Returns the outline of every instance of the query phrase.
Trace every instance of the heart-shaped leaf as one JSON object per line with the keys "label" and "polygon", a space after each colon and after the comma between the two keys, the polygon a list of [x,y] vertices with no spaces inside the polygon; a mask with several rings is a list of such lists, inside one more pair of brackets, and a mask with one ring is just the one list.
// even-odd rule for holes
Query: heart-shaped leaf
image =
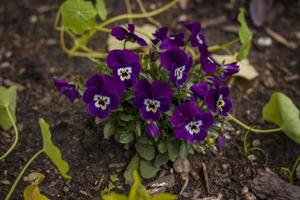
{"label": "heart-shaped leaf", "polygon": [[278,92],[272,94],[272,96],[269,102],[264,106],[263,111],[263,118],[267,121],[274,123],[280,127],[281,127],[284,133],[293,140],[299,144],[300,144],[300,124],[299,111],[297,107],[295,105],[287,96],[282,93]]}
{"label": "heart-shaped leaf", "polygon": [[240,25],[239,34],[239,38],[242,45],[239,52],[236,57],[236,60],[239,61],[247,57],[252,45],[252,39],[253,35],[248,26],[245,20],[245,10],[242,8],[241,8],[238,16],[238,20],[241,26]]}
{"label": "heart-shaped leaf", "polygon": [[146,179],[152,178],[156,175],[160,168],[153,165],[152,162],[145,160],[142,159],[140,165],[139,169],[142,177]]}
{"label": "heart-shaped leaf", "polygon": [[93,6],[92,2],[81,0],[67,0],[67,1],[63,3],[60,9],[60,10],[62,17],[62,22],[64,27],[71,30],[73,32],[80,35],[86,31],[91,29],[95,26],[96,22],[95,18],[97,14],[97,9]]}
{"label": "heart-shaped leaf", "polygon": [[153,145],[140,143],[141,142],[137,142],[135,146],[136,148],[136,150],[141,157],[147,160],[153,160],[155,156],[155,147]]}
{"label": "heart-shaped leaf", "polygon": [[107,14],[108,14],[105,2],[105,0],[96,0],[96,2],[95,6],[98,12],[98,14],[102,20],[105,20],[107,18]]}
{"label": "heart-shaped leaf", "polygon": [[14,121],[16,121],[15,113],[16,107],[17,88],[16,86],[11,86],[10,88],[6,88],[1,86],[0,89],[0,127],[1,127],[5,130],[9,130],[12,126],[13,124],[11,120],[7,111],[8,108],[10,112]]}
{"label": "heart-shaped leaf", "polygon": [[51,137],[51,133],[49,129],[49,125],[48,124],[44,119],[40,118],[39,121],[39,123],[42,135],[43,141],[43,147],[47,155],[52,161],[56,166],[63,177],[67,179],[71,179],[71,175],[70,177],[67,173],[69,170],[69,166],[67,162],[62,159],[61,153],[59,149],[52,143]]}

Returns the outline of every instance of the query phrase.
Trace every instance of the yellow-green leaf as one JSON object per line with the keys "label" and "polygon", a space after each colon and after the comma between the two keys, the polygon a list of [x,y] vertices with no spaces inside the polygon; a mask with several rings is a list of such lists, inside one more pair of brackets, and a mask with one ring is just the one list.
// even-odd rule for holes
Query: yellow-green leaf
{"label": "yellow-green leaf", "polygon": [[176,196],[171,194],[165,193],[159,193],[161,194],[157,194],[152,197],[151,200],[176,200],[177,198]]}
{"label": "yellow-green leaf", "polygon": [[105,195],[101,198],[104,200],[128,200],[128,197],[125,195],[118,194],[114,193],[110,193],[112,194]]}
{"label": "yellow-green leaf", "polygon": [[105,0],[96,0],[96,2],[95,6],[98,12],[98,14],[102,20],[105,20],[107,18],[107,14],[108,14],[105,2]]}
{"label": "yellow-green leaf", "polygon": [[139,176],[137,171],[135,169],[134,173],[133,171],[134,183],[131,188],[129,195],[129,200],[150,200],[150,196],[147,191],[142,184]]}
{"label": "yellow-green leaf", "polygon": [[266,120],[276,124],[277,125],[282,128],[283,131],[286,135],[299,144],[300,144],[300,124],[299,111],[295,104],[285,95],[283,93],[277,92],[272,94],[272,96],[269,102],[264,106],[263,111],[263,118]]}
{"label": "yellow-green leaf", "polygon": [[60,10],[62,17],[62,22],[64,27],[68,29],[69,29],[76,34],[81,34],[88,30],[92,29],[95,26],[96,22],[97,9],[93,6],[92,2],[81,0],[66,0],[62,5],[60,9]]}
{"label": "yellow-green leaf", "polygon": [[45,195],[41,194],[38,186],[39,185],[31,184],[29,185],[28,185],[25,189],[23,193],[24,200],[49,200]]}
{"label": "yellow-green leaf", "polygon": [[71,175],[70,177],[67,173],[69,170],[69,166],[67,162],[62,159],[61,153],[59,149],[52,143],[51,137],[51,133],[49,129],[49,126],[45,120],[41,118],[39,119],[39,123],[42,135],[43,141],[43,147],[47,155],[52,161],[56,166],[63,177],[67,179],[71,179]]}
{"label": "yellow-green leaf", "polygon": [[245,19],[245,10],[242,8],[241,8],[238,16],[238,20],[241,26],[240,25],[239,34],[239,38],[242,45],[239,52],[236,57],[236,60],[239,61],[247,57],[252,45],[252,39],[253,35],[248,26]]}
{"label": "yellow-green leaf", "polygon": [[16,120],[15,113],[16,107],[17,89],[17,87],[16,86],[12,86],[9,88],[7,88],[0,86],[0,127],[1,127],[5,130],[9,130],[13,125],[13,124],[10,118],[6,109],[6,107],[8,108],[15,122]]}

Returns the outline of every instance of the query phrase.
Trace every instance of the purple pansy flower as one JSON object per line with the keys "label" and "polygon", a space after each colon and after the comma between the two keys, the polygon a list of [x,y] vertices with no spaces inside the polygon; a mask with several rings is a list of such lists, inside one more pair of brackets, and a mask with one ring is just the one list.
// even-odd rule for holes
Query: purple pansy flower
{"label": "purple pansy flower", "polygon": [[171,105],[171,97],[173,92],[172,91],[171,87],[167,84],[159,80],[154,80],[151,84],[146,80],[139,80],[135,86],[135,92],[136,96],[135,97],[133,103],[136,108],[139,109],[141,115],[144,120],[149,120],[158,121],[160,118],[162,112],[167,112],[169,109]]}
{"label": "purple pansy flower", "polygon": [[139,55],[129,50],[113,50],[111,51],[110,51],[106,59],[107,66],[113,70],[113,76],[120,80],[126,88],[133,86],[136,82],[137,81],[137,77],[141,71],[141,65],[139,62]]}
{"label": "purple pansy flower", "polygon": [[181,139],[186,140],[191,143],[200,142],[204,140],[207,136],[207,131],[214,122],[214,119],[211,113],[207,112],[202,112],[199,107],[195,103],[190,101],[191,102],[187,102],[183,103],[176,107],[172,115],[171,119],[171,123],[173,127],[175,130],[175,134],[177,138]]}
{"label": "purple pansy flower", "polygon": [[225,145],[226,138],[224,136],[220,135],[216,138],[216,140],[218,149],[221,151],[222,151]]}
{"label": "purple pansy flower", "polygon": [[160,48],[163,49],[168,49],[174,47],[179,47],[184,46],[185,43],[184,38],[185,37],[183,33],[169,35],[168,37],[167,31],[168,33],[168,29],[167,27],[163,27],[161,28],[156,30],[154,34],[153,32],[153,36],[155,37],[152,41],[153,44],[155,45],[160,42],[161,42]]}
{"label": "purple pansy flower", "polygon": [[239,64],[235,62],[227,64],[221,66],[221,67],[223,71],[223,73],[225,76],[229,76],[234,74],[238,72],[239,72],[240,68],[239,69]]}
{"label": "purple pansy flower", "polygon": [[159,134],[159,129],[156,123],[157,122],[151,121],[149,121],[147,125],[146,130],[145,129],[146,134],[150,135],[154,138],[155,137]]}
{"label": "purple pansy flower", "polygon": [[162,66],[170,72],[169,77],[170,81],[175,84],[178,88],[185,82],[186,82],[187,76],[188,73],[192,66],[193,62],[192,58],[187,55],[184,51],[178,48],[172,48],[165,51],[165,52],[160,55],[160,59]]}
{"label": "purple pansy flower", "polygon": [[190,24],[189,24],[186,22],[181,22],[181,24],[191,32],[190,38],[191,46],[194,47],[199,46],[197,45],[201,45],[206,42],[202,40],[202,38],[203,34],[199,31],[201,31],[201,27],[200,23],[195,22]]}
{"label": "purple pansy flower", "polygon": [[200,58],[200,62],[202,69],[204,72],[209,74],[214,73],[217,69],[218,65],[216,61],[208,54],[209,55],[204,54],[201,54]]}
{"label": "purple pansy flower", "polygon": [[111,34],[117,39],[123,41],[121,40],[126,40],[136,42],[140,45],[143,46],[147,46],[147,42],[142,38],[136,35],[135,32],[135,25],[133,24],[128,24],[128,25],[127,29],[117,26],[119,27],[113,27],[112,30]]}
{"label": "purple pansy flower", "polygon": [[54,83],[57,89],[61,94],[65,94],[69,99],[71,103],[75,103],[74,102],[80,95],[77,89],[75,84],[67,82],[67,81],[59,79],[54,78]]}
{"label": "purple pansy flower", "polygon": [[122,84],[117,80],[114,78],[107,76],[94,75],[86,81],[86,89],[84,93],[82,98],[85,103],[88,104],[88,110],[90,114],[98,118],[103,119],[107,118],[111,110],[114,110],[118,108],[120,104],[120,97],[123,93],[124,89]]}
{"label": "purple pansy flower", "polygon": [[167,29],[167,27],[163,27],[158,29],[152,34],[155,38],[152,41],[153,44],[155,45],[161,41],[162,41],[167,38],[168,27]]}
{"label": "purple pansy flower", "polygon": [[232,108],[232,103],[230,99],[228,98],[229,96],[229,88],[226,86],[220,86],[222,87],[217,86],[216,89],[212,89],[208,90],[206,95],[204,99],[204,101],[207,106],[211,111],[216,112],[224,116],[227,116],[228,111]]}
{"label": "purple pansy flower", "polygon": [[168,49],[174,47],[180,47],[184,46],[185,43],[184,38],[184,34],[182,33],[178,33],[180,34],[173,34],[166,37],[162,42],[160,46],[161,49]]}
{"label": "purple pansy flower", "polygon": [[200,83],[192,85],[190,88],[195,96],[203,100],[204,100],[204,98],[207,92],[208,88],[208,83],[206,82],[202,82],[204,83]]}

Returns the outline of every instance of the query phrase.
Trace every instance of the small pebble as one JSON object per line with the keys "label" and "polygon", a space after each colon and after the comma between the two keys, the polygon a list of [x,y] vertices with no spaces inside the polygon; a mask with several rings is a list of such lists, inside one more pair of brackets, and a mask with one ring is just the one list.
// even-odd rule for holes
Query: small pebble
{"label": "small pebble", "polygon": [[262,47],[267,47],[271,46],[273,42],[271,38],[269,37],[259,37],[257,40],[257,44]]}
{"label": "small pebble", "polygon": [[256,156],[253,154],[251,154],[247,156],[248,160],[253,161],[257,160],[256,159]]}
{"label": "small pebble", "polygon": [[261,142],[257,139],[256,139],[252,141],[252,146],[255,147],[262,145],[261,144]]}
{"label": "small pebble", "polygon": [[38,21],[38,17],[36,15],[32,15],[29,19],[30,23],[34,24]]}

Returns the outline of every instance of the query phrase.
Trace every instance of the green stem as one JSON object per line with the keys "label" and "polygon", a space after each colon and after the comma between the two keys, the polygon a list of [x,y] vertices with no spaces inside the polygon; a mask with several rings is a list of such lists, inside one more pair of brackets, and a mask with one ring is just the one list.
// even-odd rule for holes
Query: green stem
{"label": "green stem", "polygon": [[300,161],[300,155],[296,160],[293,166],[292,170],[289,174],[289,175],[288,179],[289,177],[289,182],[292,183],[293,183],[293,178],[298,165],[299,165]]}
{"label": "green stem", "polygon": [[[128,14],[132,14],[132,10],[130,2],[130,0],[125,0],[125,4],[127,11]],[[133,23],[133,19],[132,18],[128,18],[128,23]]]}
{"label": "green stem", "polygon": [[125,14],[114,17],[96,26],[97,27],[104,27],[117,21],[131,18],[134,19],[145,18],[154,16],[164,12],[169,9],[174,5],[176,4],[178,0],[172,0],[172,1],[164,6],[157,9],[153,11],[145,13],[129,14]]}
{"label": "green stem", "polygon": [[235,38],[237,39],[234,39],[230,41],[220,45],[217,45],[209,47],[208,50],[211,52],[215,52],[219,50],[227,50],[228,47],[234,44],[235,44],[235,43],[240,41],[239,38]]}
{"label": "green stem", "polygon": [[5,199],[5,200],[9,200],[11,197],[15,189],[21,178],[27,169],[34,160],[41,154],[46,150],[42,149],[39,151],[31,157],[31,158],[26,164],[23,168],[21,172],[19,174],[12,186],[10,190]]}
{"label": "green stem", "polygon": [[255,129],[247,125],[230,114],[228,112],[228,117],[236,123],[246,129],[253,132],[260,133],[266,133],[277,132],[282,130],[281,128],[269,129],[263,130],[259,129]]}
{"label": "green stem", "polygon": [[14,120],[12,116],[8,106],[6,105],[5,104],[5,108],[12,123],[14,130],[15,134],[15,138],[13,143],[6,153],[0,157],[0,160],[4,159],[4,158],[10,154],[13,149],[14,149],[18,142],[19,136],[18,130]]}

